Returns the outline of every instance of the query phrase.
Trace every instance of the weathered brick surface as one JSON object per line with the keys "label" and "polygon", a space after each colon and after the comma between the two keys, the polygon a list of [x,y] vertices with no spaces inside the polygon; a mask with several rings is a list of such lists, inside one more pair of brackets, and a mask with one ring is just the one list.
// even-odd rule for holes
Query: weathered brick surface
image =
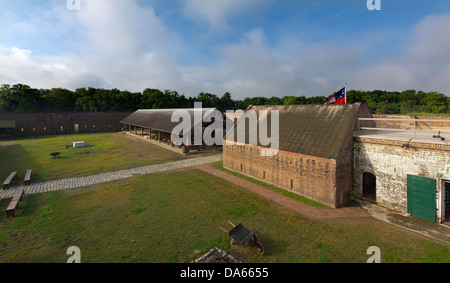
{"label": "weathered brick surface", "polygon": [[346,203],[350,200],[352,196],[353,186],[353,132],[349,131],[345,139],[340,152],[336,161],[337,164],[336,177],[337,188],[335,196],[336,198],[336,204],[339,206]]}
{"label": "weathered brick surface", "polygon": [[353,177],[354,183],[354,192],[355,196],[362,196],[362,176],[365,171],[376,175],[376,201],[381,205],[393,209],[405,212],[407,211],[407,174],[435,178],[441,178],[450,175],[450,145],[414,142],[409,143],[413,148],[403,148],[400,146],[406,142],[380,139],[362,138],[355,138],[353,147],[354,149],[354,173]]}
{"label": "weathered brick surface", "polygon": [[267,157],[261,156],[261,147],[249,145],[229,145],[223,147],[223,161],[224,167],[242,174],[247,175],[273,185],[301,195],[332,207],[336,207],[340,205],[336,199],[336,193],[338,190],[336,180],[336,160],[310,156],[283,151],[279,151],[277,156]]}
{"label": "weathered brick surface", "polygon": [[[332,134],[322,129],[318,132],[328,140],[326,144],[318,142],[300,143],[306,139],[314,139],[304,131],[300,126],[295,135],[290,135],[290,142],[296,145],[295,147],[308,146],[307,152],[317,153],[320,148],[321,157],[315,156],[294,152],[279,150],[277,156],[267,157],[260,155],[263,147],[246,144],[223,145],[223,159],[224,167],[298,194],[332,207],[338,207],[351,200],[353,180],[352,155],[353,130],[356,121],[350,118],[349,127]],[[371,114],[363,108],[358,115],[365,118]],[[330,150],[327,146],[332,146],[334,150]],[[281,136],[280,145],[284,136]],[[323,120],[322,125],[327,123]],[[344,120],[349,118],[343,117]]]}

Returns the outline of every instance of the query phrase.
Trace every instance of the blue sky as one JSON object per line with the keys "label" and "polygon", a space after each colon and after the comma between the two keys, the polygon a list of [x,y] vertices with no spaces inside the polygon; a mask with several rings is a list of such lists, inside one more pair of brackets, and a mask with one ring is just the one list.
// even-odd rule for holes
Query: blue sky
{"label": "blue sky", "polygon": [[340,88],[347,82],[350,89],[374,90],[378,89],[399,91],[409,89],[450,93],[450,0],[381,0],[381,11],[369,11],[364,0],[318,0],[312,1],[290,0],[80,0],[81,10],[68,10],[66,0],[0,0],[0,84],[24,83],[37,88],[64,87],[70,89],[81,87],[115,88],[132,91],[142,91],[146,88],[171,89],[192,97],[201,92],[210,92],[220,96],[229,91],[235,100],[251,96],[322,95],[327,96]]}

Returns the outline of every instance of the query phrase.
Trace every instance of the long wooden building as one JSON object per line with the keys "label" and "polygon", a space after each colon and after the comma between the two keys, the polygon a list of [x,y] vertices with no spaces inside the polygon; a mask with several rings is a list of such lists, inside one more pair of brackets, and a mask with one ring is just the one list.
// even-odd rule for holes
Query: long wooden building
{"label": "long wooden building", "polygon": [[[211,121],[206,121],[209,119],[204,119],[205,117],[210,116],[216,119],[215,115],[220,115],[223,121],[223,114],[215,108],[191,108],[189,109],[144,109],[138,110],[126,117],[119,122],[123,124],[126,131],[133,133],[162,144],[166,144],[172,147],[180,147],[184,145],[172,140],[172,134],[175,128],[181,124],[181,120],[172,121],[172,117],[175,115],[176,111],[182,110],[187,113],[190,120],[190,128],[182,135],[190,137],[191,148],[200,147],[204,146],[202,138],[205,130],[213,124],[214,119]],[[196,137],[195,132],[195,127],[199,127],[202,129],[199,137]],[[217,130],[223,131],[223,122]],[[223,137],[223,133],[220,138],[221,140]],[[197,144],[199,140],[201,144]]]}

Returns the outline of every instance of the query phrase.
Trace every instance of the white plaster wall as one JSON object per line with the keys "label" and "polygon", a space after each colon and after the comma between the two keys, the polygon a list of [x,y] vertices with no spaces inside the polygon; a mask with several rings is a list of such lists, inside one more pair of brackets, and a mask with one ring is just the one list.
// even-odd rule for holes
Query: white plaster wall
{"label": "white plaster wall", "polygon": [[[413,148],[402,148],[400,143],[372,143],[367,140],[363,142],[358,141],[354,142],[354,196],[362,196],[362,173],[369,172],[375,175],[377,179],[377,203],[386,207],[404,212],[407,212],[407,174],[435,178],[439,181],[441,177],[450,173],[450,151],[443,150],[442,148],[434,149],[430,146],[423,147],[419,143]],[[410,143],[414,146],[416,144]]]}

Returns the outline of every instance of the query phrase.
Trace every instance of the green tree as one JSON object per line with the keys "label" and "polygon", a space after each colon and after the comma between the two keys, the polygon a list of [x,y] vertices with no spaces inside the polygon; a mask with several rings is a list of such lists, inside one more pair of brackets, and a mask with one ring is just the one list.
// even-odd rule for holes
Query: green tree
{"label": "green tree", "polygon": [[218,107],[219,110],[224,111],[228,110],[232,110],[235,108],[235,104],[231,97],[231,94],[228,92],[226,92],[220,99],[220,104]]}
{"label": "green tree", "polygon": [[425,94],[425,96],[422,101],[422,104],[426,112],[433,113],[437,114],[440,113],[445,113],[447,109],[447,97],[443,94],[435,92],[429,92]]}
{"label": "green tree", "polygon": [[416,102],[413,100],[406,100],[401,103],[400,110],[400,114],[408,114],[414,112],[417,107]]}
{"label": "green tree", "polygon": [[40,96],[42,100],[42,111],[51,111],[53,112],[58,111],[74,111],[76,107],[76,97],[75,93],[69,90],[61,88],[54,88],[50,90],[46,89],[40,89]]}
{"label": "green tree", "polygon": [[387,101],[383,101],[379,103],[378,104],[376,109],[376,113],[379,114],[387,114],[389,105],[389,102]]}
{"label": "green tree", "polygon": [[97,112],[98,110],[95,99],[95,93],[96,89],[91,87],[87,88],[89,89],[83,88],[79,88],[75,90],[76,100],[76,108],[78,111],[93,112]]}
{"label": "green tree", "polygon": [[204,108],[211,107],[216,107],[220,106],[220,99],[214,94],[202,92],[195,98],[195,102],[202,102],[202,107],[206,107]]}
{"label": "green tree", "polygon": [[18,102],[17,100],[12,97],[11,92],[11,86],[8,84],[3,84],[0,88],[0,111],[6,112],[7,111],[13,111],[17,108]]}
{"label": "green tree", "polygon": [[167,105],[169,101],[165,99],[164,93],[157,89],[150,89],[148,88],[143,91],[141,102],[140,104],[140,108],[147,109],[158,109],[165,105]]}
{"label": "green tree", "polygon": [[286,105],[294,105],[299,104],[299,100],[298,97],[294,96],[286,96],[285,98],[284,96],[283,104]]}
{"label": "green tree", "polygon": [[24,112],[42,111],[42,103],[39,90],[29,87],[31,86],[20,84],[16,84],[6,89],[5,87],[2,91],[2,100],[4,104],[7,111]]}

